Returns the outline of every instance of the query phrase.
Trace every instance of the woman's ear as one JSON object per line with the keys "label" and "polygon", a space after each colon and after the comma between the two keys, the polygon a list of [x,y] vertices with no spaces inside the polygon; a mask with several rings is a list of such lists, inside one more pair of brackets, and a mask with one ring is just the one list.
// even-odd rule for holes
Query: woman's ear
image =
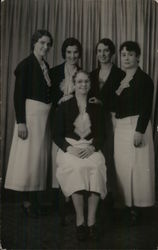
{"label": "woman's ear", "polygon": [[140,60],[140,56],[137,56],[137,62],[139,63]]}

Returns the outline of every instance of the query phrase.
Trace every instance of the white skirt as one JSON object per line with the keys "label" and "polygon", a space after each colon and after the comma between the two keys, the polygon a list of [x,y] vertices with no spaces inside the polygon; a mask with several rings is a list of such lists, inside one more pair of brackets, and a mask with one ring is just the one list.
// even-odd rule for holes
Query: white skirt
{"label": "white skirt", "polygon": [[155,199],[155,189],[154,182],[155,184],[154,165],[154,149],[152,135],[151,123],[149,122],[145,133],[143,136],[144,141],[143,146],[139,147],[135,147],[133,143],[133,139],[138,118],[138,116],[133,116],[120,119],[116,119],[115,124],[114,150],[115,163],[118,182],[120,192],[126,205],[129,206],[135,205],[141,207],[154,205]]}
{"label": "white skirt", "polygon": [[[75,192],[83,190],[99,193],[102,199],[104,199],[107,193],[106,180],[107,182],[105,160],[103,155],[100,151],[96,152],[93,153],[90,157],[83,159],[77,157],[67,152],[63,152],[60,148],[57,153],[57,159],[56,159],[58,167],[57,168],[56,176],[59,183],[63,192],[66,197],[70,196]],[[87,146],[88,141],[84,140],[77,141],[73,139],[67,138],[67,141],[72,145],[76,147],[83,147]]]}
{"label": "white skirt", "polygon": [[46,189],[47,167],[47,139],[48,141],[46,130],[47,121],[48,115],[50,108],[50,104],[46,104],[35,100],[27,99],[26,102],[26,123],[28,131],[28,135],[27,139],[23,140],[18,137],[18,124],[15,124],[14,133],[11,148],[8,165],[5,182],[5,188],[20,191],[38,191]]}

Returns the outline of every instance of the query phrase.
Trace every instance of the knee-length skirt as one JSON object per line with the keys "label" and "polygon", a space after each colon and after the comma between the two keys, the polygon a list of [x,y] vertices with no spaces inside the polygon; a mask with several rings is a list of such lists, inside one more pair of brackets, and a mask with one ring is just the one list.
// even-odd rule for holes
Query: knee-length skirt
{"label": "knee-length skirt", "polygon": [[155,180],[154,169],[154,151],[152,135],[151,123],[149,122],[145,133],[143,136],[143,145],[140,147],[134,147],[133,141],[135,130],[138,118],[138,116],[134,116],[121,119],[116,119],[115,124],[114,149],[114,154],[116,170],[117,177],[119,190],[122,195],[124,201],[127,206],[131,206],[133,205],[141,207],[146,206],[152,206],[155,201],[155,188],[154,184]]}
{"label": "knee-length skirt", "polygon": [[[107,181],[106,170],[105,160],[103,154],[100,152],[102,151],[94,152],[90,157],[82,159],[75,156],[67,152],[63,152],[60,148],[57,153],[57,159],[56,157],[57,165],[57,171],[56,173],[57,179],[65,196],[67,197],[72,195],[75,192],[83,190],[99,193],[101,198],[104,199],[107,193],[107,189],[106,184]],[[67,138],[67,141],[72,145],[76,147],[83,147],[87,145],[88,141],[84,140],[85,141],[77,141],[73,139]]]}
{"label": "knee-length skirt", "polygon": [[50,108],[50,104],[46,104],[35,100],[27,99],[26,102],[26,124],[28,131],[28,135],[27,139],[23,140],[18,137],[18,124],[15,125],[12,143],[11,147],[6,176],[5,183],[5,188],[20,191],[37,191],[46,189],[47,165],[47,160],[48,155],[47,148],[47,143],[49,138],[47,138],[47,123],[48,115]]}

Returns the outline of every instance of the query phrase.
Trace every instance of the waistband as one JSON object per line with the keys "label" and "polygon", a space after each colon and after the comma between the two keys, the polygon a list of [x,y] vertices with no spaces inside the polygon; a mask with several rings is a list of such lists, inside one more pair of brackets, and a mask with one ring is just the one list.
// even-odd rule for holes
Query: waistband
{"label": "waistband", "polygon": [[42,102],[30,99],[26,99],[26,114],[33,114],[37,113],[36,114],[40,112],[48,112],[50,110],[51,104],[47,104]]}

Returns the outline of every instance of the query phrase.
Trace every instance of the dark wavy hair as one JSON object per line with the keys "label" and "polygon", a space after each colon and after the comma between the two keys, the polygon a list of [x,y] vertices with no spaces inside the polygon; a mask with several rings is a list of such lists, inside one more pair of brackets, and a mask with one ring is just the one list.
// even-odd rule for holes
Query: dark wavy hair
{"label": "dark wavy hair", "polygon": [[97,52],[97,51],[99,44],[104,44],[106,47],[107,45],[110,51],[111,56],[115,54],[115,46],[113,42],[109,39],[108,38],[104,38],[102,39],[97,43],[96,48],[96,54]]}
{"label": "dark wavy hair", "polygon": [[34,45],[41,37],[46,36],[50,38],[50,45],[52,48],[53,40],[52,35],[46,30],[39,30],[35,31],[36,32],[32,35],[31,42],[31,51],[35,50],[34,49]]}
{"label": "dark wavy hair", "polygon": [[76,46],[78,48],[79,54],[79,58],[81,58],[82,54],[82,47],[81,43],[75,38],[72,37],[68,38],[63,42],[62,49],[62,56],[64,60],[66,56],[66,50],[68,46]]}
{"label": "dark wavy hair", "polygon": [[120,50],[119,50],[121,54],[121,52],[125,46],[126,50],[127,48],[127,51],[134,51],[136,54],[136,56],[140,56],[141,52],[141,51],[140,47],[138,43],[133,41],[126,41],[120,45]]}

